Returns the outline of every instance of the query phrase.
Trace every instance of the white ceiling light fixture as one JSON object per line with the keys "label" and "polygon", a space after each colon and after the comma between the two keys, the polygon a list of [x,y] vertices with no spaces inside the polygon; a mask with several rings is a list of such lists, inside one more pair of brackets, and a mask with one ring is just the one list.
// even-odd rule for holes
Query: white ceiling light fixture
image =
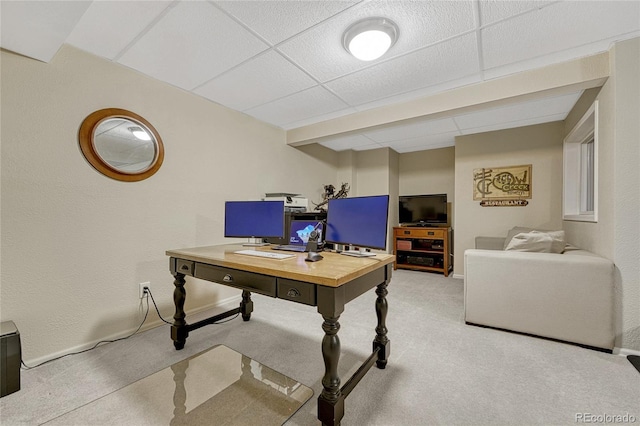
{"label": "white ceiling light fixture", "polygon": [[366,61],[372,61],[382,56],[394,45],[397,40],[399,32],[397,25],[392,21],[386,18],[376,17],[361,20],[351,25],[345,32],[343,36],[343,45],[346,50],[359,60]]}

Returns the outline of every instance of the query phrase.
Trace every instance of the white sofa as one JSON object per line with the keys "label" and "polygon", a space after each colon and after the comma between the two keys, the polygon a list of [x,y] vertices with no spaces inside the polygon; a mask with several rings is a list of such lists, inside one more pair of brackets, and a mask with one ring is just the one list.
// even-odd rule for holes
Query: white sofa
{"label": "white sofa", "polygon": [[567,246],[562,254],[503,250],[505,238],[487,237],[477,237],[475,249],[466,250],[464,256],[464,305],[465,323],[492,327],[560,340],[611,351],[614,345],[614,266],[611,261],[587,251]]}

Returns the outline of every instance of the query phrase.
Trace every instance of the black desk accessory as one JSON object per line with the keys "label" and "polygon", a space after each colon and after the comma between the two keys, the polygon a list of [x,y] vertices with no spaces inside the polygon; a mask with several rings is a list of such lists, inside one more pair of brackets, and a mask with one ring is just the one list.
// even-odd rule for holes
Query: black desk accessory
{"label": "black desk accessory", "polygon": [[319,233],[317,229],[322,224],[321,220],[316,226],[312,232],[310,233],[305,252],[308,252],[308,256],[307,256],[304,261],[313,262],[323,259],[323,256],[317,253],[318,249],[318,245]]}

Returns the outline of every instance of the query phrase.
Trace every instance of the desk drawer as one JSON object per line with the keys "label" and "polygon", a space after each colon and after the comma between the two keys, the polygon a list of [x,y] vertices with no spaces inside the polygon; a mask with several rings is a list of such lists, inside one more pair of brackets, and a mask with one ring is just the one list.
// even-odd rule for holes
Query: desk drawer
{"label": "desk drawer", "polygon": [[264,275],[232,269],[196,263],[194,277],[215,282],[237,288],[274,297],[276,297],[276,278]]}
{"label": "desk drawer", "polygon": [[182,259],[176,259],[176,272],[178,272],[187,275],[191,275],[192,277],[194,270],[194,263],[195,262]]}
{"label": "desk drawer", "polygon": [[286,279],[279,279],[277,287],[277,298],[284,299],[301,303],[313,306],[316,306],[316,286],[313,284],[297,281]]}

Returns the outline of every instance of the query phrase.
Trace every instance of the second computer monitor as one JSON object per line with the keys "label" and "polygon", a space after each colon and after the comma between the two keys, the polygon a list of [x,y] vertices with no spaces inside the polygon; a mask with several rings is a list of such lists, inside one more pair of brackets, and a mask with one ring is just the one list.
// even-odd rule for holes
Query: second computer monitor
{"label": "second computer monitor", "polygon": [[328,201],[327,224],[325,232],[325,239],[327,243],[385,250],[387,237],[389,195],[373,196],[333,199]]}

